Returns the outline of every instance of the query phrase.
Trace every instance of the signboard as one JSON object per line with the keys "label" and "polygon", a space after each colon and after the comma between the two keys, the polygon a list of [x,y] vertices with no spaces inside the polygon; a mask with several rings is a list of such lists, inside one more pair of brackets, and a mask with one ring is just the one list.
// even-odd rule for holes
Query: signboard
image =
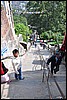
{"label": "signboard", "polygon": [[4,47],[1,51],[1,55],[3,56],[6,51],[7,53],[8,48],[6,47]]}

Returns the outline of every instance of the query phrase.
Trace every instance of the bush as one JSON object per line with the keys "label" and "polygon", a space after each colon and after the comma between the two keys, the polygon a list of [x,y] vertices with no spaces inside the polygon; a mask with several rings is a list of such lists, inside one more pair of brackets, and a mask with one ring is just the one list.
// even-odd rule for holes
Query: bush
{"label": "bush", "polygon": [[64,37],[65,36],[59,36],[58,39],[58,41],[63,41]]}
{"label": "bush", "polygon": [[44,32],[39,36],[42,37],[44,39],[48,39],[49,37],[49,36],[48,32]]}
{"label": "bush", "polygon": [[25,35],[30,34],[32,33],[31,29],[30,31],[27,25],[26,27],[23,23],[17,23],[19,24],[15,24],[15,32],[17,35],[22,34],[23,40],[24,41],[26,42],[27,40],[27,36]]}
{"label": "bush", "polygon": [[52,46],[58,43],[55,41],[53,42],[48,42],[48,44],[52,45]]}

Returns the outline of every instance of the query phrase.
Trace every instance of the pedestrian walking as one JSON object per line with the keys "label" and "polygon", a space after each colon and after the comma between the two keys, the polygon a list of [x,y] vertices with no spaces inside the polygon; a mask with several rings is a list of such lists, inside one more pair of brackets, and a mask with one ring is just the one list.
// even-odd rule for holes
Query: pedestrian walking
{"label": "pedestrian walking", "polygon": [[55,75],[58,70],[59,72],[59,65],[61,64],[62,58],[60,54],[58,53],[60,52],[56,52],[55,54],[50,57],[47,61],[47,64],[48,66],[51,61],[51,71],[52,75],[54,70]]}
{"label": "pedestrian walking", "polygon": [[36,45],[36,41],[34,43],[36,49],[37,43]]}
{"label": "pedestrian walking", "polygon": [[15,73],[15,79],[17,80],[20,79],[18,80],[23,80],[24,78],[22,72],[21,73],[22,64],[21,60],[19,56],[19,51],[16,49],[15,49],[12,51],[13,53],[14,58],[12,59],[12,63]]}

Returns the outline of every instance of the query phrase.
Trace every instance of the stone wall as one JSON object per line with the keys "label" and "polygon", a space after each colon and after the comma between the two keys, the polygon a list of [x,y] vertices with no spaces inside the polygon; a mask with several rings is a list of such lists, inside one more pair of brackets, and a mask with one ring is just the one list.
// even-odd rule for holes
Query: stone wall
{"label": "stone wall", "polygon": [[5,10],[3,6],[1,8],[1,34],[2,38],[6,35],[8,30],[9,30],[9,26],[8,19],[7,19]]}
{"label": "stone wall", "polygon": [[[21,54],[21,56],[24,52],[25,54],[25,52],[24,48],[20,45],[19,40],[19,39],[16,35],[14,30],[14,26],[13,19],[11,21],[12,16],[13,17],[11,13],[11,15],[7,15],[6,9],[8,8],[5,9],[4,6],[1,6],[1,58],[3,58],[9,56],[13,56],[12,52],[14,48],[15,50],[15,48],[18,49],[19,47],[19,54]],[[7,68],[9,69],[9,71],[13,70],[12,64],[11,63],[11,59],[4,59],[6,60],[2,60]],[[8,9],[9,11],[10,13],[10,9]],[[8,1],[3,1],[6,2]]]}
{"label": "stone wall", "polygon": [[[18,46],[19,40],[20,42],[20,37],[17,37],[14,30],[14,24],[13,17],[11,9],[10,11],[11,7],[9,5],[8,1],[4,1],[4,4],[6,5],[1,5],[1,48],[4,48],[4,44],[6,48],[7,47],[10,51],[14,48],[19,48]],[[23,47],[20,46],[21,50]],[[22,39],[22,38],[21,37],[21,39]]]}

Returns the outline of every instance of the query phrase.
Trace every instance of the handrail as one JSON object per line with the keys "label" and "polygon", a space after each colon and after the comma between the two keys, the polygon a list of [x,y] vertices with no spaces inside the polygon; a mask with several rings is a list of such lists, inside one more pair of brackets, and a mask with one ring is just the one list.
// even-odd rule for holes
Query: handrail
{"label": "handrail", "polygon": [[[48,91],[50,100],[51,98],[52,100],[52,95],[50,89],[48,81],[48,75],[47,77],[46,72],[45,74],[47,83]],[[40,50],[38,45],[39,57],[41,55],[44,62],[44,59],[42,55],[40,54]],[[42,83],[44,80],[44,70],[45,66],[44,65],[43,68],[43,76]],[[43,64],[45,65],[45,63]],[[41,58],[40,59],[41,61]],[[42,68],[42,65],[41,66]]]}
{"label": "handrail", "polygon": [[[47,67],[48,71],[48,75],[47,77],[45,73],[45,75],[47,79],[47,83],[49,95],[50,99],[52,99],[52,95],[50,91],[48,80],[49,76],[49,72],[50,73],[58,89],[60,93],[64,100],[65,99],[66,99],[64,94],[61,89],[56,80],[52,74],[48,66]],[[44,59],[43,55],[41,55],[43,59],[44,62],[43,67],[43,71],[45,67],[44,65],[46,64],[46,61]],[[43,72],[43,76],[42,83],[44,80],[44,70]],[[39,52],[40,55],[40,50],[38,46]]]}

